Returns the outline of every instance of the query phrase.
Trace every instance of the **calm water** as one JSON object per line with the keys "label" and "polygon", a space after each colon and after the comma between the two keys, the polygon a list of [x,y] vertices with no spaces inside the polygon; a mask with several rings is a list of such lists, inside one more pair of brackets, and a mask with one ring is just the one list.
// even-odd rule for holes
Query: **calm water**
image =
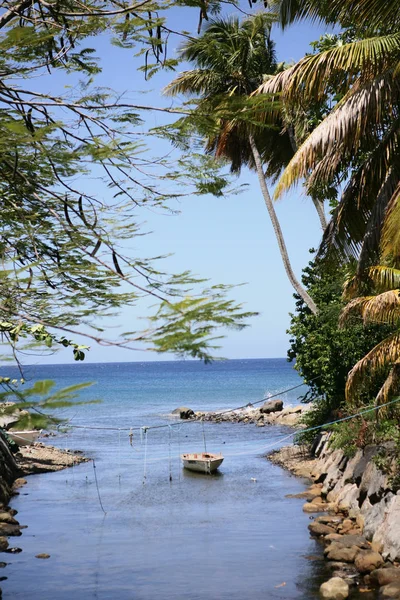
{"label": "calm water", "polygon": [[[179,452],[203,450],[203,431],[200,423],[178,424],[167,415],[177,406],[186,405],[196,410],[229,408],[256,401],[302,382],[285,359],[231,361],[208,366],[195,362],[129,363],[34,367],[27,368],[26,377],[32,379],[55,379],[61,387],[84,381],[98,382],[81,396],[87,400],[99,398],[103,403],[59,411],[73,428],[49,440],[61,447],[80,449],[95,460],[101,501],[107,514],[102,514],[91,462],[58,473],[33,476],[11,504],[19,511],[18,520],[28,526],[21,537],[10,540],[24,551],[15,555],[3,555],[9,563],[2,573],[9,578],[1,584],[4,599],[57,600],[84,599],[117,600],[219,600],[304,599],[317,598],[323,568],[320,561],[307,560],[308,555],[321,555],[321,548],[307,535],[309,517],[302,512],[302,500],[284,498],[286,494],[304,490],[304,483],[263,459],[261,455],[291,431],[286,428],[228,424],[205,424],[204,431],[208,451],[224,452],[225,459],[219,474],[211,477],[183,471],[179,461]],[[172,427],[148,430],[147,435],[134,430],[133,445],[129,443],[129,428],[167,424]],[[305,392],[304,387],[281,396],[286,405],[297,403],[297,395]],[[102,429],[81,429],[74,426],[115,427],[121,431]],[[44,552],[51,554],[50,560],[37,560],[34,555]]]}

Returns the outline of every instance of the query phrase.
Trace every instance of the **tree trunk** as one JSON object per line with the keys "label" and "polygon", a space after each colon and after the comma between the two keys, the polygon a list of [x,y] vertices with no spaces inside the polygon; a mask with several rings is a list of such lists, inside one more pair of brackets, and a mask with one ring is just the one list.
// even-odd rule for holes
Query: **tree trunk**
{"label": "tree trunk", "polygon": [[327,221],[322,201],[318,199],[311,196],[313,202],[318,214],[320,221],[322,230],[324,233],[327,226]]}
{"label": "tree trunk", "polygon": [[266,184],[261,158],[259,153],[253,136],[249,134],[249,140],[263,197],[268,211],[277,240],[282,259],[288,278],[296,292],[304,301],[311,310],[313,314],[317,314],[317,308],[314,302],[307,292],[300,283],[295,276],[290,263],[281,228]]}

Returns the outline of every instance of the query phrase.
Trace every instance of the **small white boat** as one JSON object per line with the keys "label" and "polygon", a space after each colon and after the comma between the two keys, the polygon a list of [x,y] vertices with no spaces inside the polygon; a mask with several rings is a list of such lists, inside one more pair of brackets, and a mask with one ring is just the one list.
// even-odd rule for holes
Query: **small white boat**
{"label": "small white boat", "polygon": [[41,433],[41,430],[30,430],[28,431],[8,431],[6,432],[9,438],[10,438],[19,446],[24,446],[33,444],[37,440]]}
{"label": "small white boat", "polygon": [[222,463],[225,458],[220,454],[214,454],[203,452],[205,453],[194,453],[182,454],[181,457],[183,463],[183,467],[189,470],[209,474],[215,472]]}

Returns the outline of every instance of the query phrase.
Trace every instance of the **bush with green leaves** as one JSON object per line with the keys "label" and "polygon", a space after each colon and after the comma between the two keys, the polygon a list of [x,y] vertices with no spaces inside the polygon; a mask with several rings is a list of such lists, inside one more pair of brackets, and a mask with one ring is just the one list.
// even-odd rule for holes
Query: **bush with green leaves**
{"label": "bush with green leaves", "polygon": [[[345,396],[345,386],[348,373],[358,360],[392,331],[392,326],[371,324],[364,327],[362,320],[355,320],[350,328],[342,329],[338,326],[339,315],[344,305],[342,298],[342,290],[347,274],[347,268],[314,260],[303,272],[303,281],[318,306],[318,314],[314,316],[299,297],[296,303],[296,313],[291,316],[291,324],[288,332],[290,336],[290,348],[288,352],[288,360],[295,360],[295,368],[310,388],[302,398],[303,403],[313,401],[313,408],[304,416],[304,422],[307,427],[317,426],[346,415]],[[371,395],[363,400],[367,405],[373,396],[373,389]],[[308,438],[314,437],[312,431]],[[377,382],[377,391],[381,382]]]}

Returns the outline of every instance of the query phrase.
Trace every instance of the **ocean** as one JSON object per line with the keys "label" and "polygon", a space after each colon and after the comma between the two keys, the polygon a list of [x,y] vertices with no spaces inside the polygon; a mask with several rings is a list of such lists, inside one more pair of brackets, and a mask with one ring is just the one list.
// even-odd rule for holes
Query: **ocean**
{"label": "ocean", "polygon": [[[11,539],[12,544],[21,548],[22,553],[2,555],[8,564],[1,574],[8,578],[1,582],[4,600],[86,600],[90,599],[111,600],[218,600],[307,599],[318,598],[319,586],[325,575],[321,548],[308,534],[309,515],[302,513],[302,500],[285,497],[305,490],[305,483],[266,460],[264,456],[267,451],[280,446],[291,432],[287,427],[271,426],[260,428],[250,424],[184,422],[171,417],[172,410],[183,405],[196,410],[222,410],[257,402],[277,394],[286,406],[298,403],[298,396],[306,392],[305,386],[283,393],[303,383],[286,359],[219,361],[209,365],[193,361],[145,362],[35,366],[25,368],[26,383],[48,378],[63,387],[86,381],[94,382],[93,386],[84,390],[79,399],[98,403],[60,409],[57,414],[69,425],[44,441],[67,449],[78,449],[96,462],[91,461],[60,472],[32,476],[10,504],[18,510],[18,521],[28,526],[21,537]],[[225,458],[219,472],[211,477],[182,470],[179,453],[203,451],[205,441],[209,452],[222,452]],[[34,558],[39,553],[50,553],[48,561]]]}

